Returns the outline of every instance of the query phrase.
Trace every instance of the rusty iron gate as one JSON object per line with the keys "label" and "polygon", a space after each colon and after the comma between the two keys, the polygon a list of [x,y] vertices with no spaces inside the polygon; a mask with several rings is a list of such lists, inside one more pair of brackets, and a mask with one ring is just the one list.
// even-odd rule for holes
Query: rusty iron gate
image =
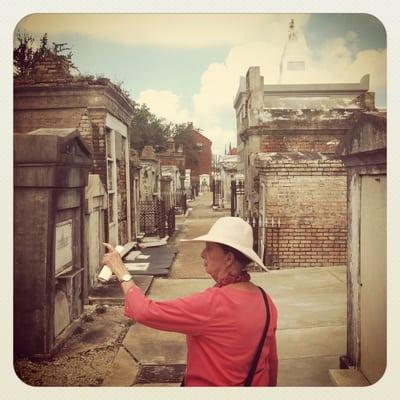
{"label": "rusty iron gate", "polygon": [[163,200],[156,199],[154,200],[140,201],[140,227],[142,232],[149,236],[154,236],[158,235],[160,238],[165,237],[166,233],[166,219],[165,204]]}
{"label": "rusty iron gate", "polygon": [[[163,199],[159,199],[144,201],[140,201],[140,226],[141,232],[145,233],[148,236],[158,236],[161,238],[167,235],[172,236],[175,231],[176,221],[175,223],[176,206],[174,206],[174,202],[171,196],[163,196]],[[186,203],[186,196],[184,196],[185,205]]]}

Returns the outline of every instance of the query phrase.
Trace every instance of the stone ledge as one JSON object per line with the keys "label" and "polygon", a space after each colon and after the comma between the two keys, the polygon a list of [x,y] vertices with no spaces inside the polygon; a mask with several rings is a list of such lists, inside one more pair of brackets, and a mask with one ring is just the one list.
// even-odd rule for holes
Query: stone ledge
{"label": "stone ledge", "polygon": [[128,387],[133,385],[136,379],[139,370],[139,366],[127,351],[121,346],[112,365],[110,373],[106,376],[101,386],[110,387]]}
{"label": "stone ledge", "polygon": [[182,381],[186,368],[186,364],[166,364],[160,365],[142,364],[139,372],[136,378],[135,386],[143,384],[150,384],[155,382],[162,384],[175,384],[179,385]]}
{"label": "stone ledge", "polygon": [[136,387],[180,387],[180,382],[176,383],[167,383],[162,382],[158,383],[154,383],[138,384],[133,385]]}
{"label": "stone ledge", "polygon": [[369,386],[370,384],[365,377],[361,372],[353,368],[347,369],[329,369],[329,376],[333,384],[333,385],[343,387],[354,387]]}

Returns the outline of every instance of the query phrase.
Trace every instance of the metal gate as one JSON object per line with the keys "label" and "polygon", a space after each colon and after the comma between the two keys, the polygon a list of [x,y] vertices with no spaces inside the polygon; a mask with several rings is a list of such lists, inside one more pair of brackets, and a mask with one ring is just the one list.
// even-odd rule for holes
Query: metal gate
{"label": "metal gate", "polygon": [[[158,199],[140,202],[140,226],[141,232],[145,233],[148,236],[159,236],[160,238],[165,237],[167,233],[171,237],[175,231],[175,207],[170,198],[166,200],[163,200]],[[186,206],[186,196],[181,196],[185,204]],[[168,207],[165,206],[167,202]]]}
{"label": "metal gate", "polygon": [[155,199],[156,200],[144,201],[140,201],[140,222],[141,232],[142,232],[149,236],[154,236],[158,235],[160,238],[165,237],[166,233],[166,219],[165,204],[163,200]]}
{"label": "metal gate", "polygon": [[162,200],[164,201],[167,212],[168,213],[170,209],[174,209],[177,215],[178,214],[185,214],[187,209],[186,193],[184,189],[178,189],[174,192],[167,191],[161,193]]}

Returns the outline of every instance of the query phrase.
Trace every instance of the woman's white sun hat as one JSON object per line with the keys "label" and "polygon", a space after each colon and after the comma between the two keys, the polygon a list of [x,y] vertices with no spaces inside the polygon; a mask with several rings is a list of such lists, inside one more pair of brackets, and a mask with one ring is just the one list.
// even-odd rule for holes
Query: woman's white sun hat
{"label": "woman's white sun hat", "polygon": [[182,239],[182,241],[193,241],[197,242],[201,241],[208,242],[213,242],[227,245],[239,251],[247,257],[268,272],[267,268],[253,249],[253,230],[249,223],[248,223],[239,217],[220,217],[213,225],[207,234],[191,239]]}

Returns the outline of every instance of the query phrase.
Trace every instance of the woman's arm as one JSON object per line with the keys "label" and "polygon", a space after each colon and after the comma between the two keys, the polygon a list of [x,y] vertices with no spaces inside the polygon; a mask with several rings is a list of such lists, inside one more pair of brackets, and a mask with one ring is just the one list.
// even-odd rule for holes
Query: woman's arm
{"label": "woman's arm", "polygon": [[195,335],[206,331],[210,321],[214,315],[215,307],[213,304],[213,293],[208,290],[172,300],[160,301],[154,301],[145,296],[141,290],[134,283],[127,290],[125,297],[125,315],[147,326],[157,329]]}
{"label": "woman's arm", "polygon": [[[147,298],[141,290],[133,281],[121,282],[121,286],[125,295],[125,315],[147,326],[157,329],[178,332],[188,334],[196,334],[205,330],[215,308],[212,306],[213,296],[209,291],[206,291],[188,296],[166,301],[153,301]],[[120,255],[111,245],[104,243],[109,252],[104,255],[103,259],[103,263],[109,267],[120,281],[125,274],[129,273],[122,260]]]}

